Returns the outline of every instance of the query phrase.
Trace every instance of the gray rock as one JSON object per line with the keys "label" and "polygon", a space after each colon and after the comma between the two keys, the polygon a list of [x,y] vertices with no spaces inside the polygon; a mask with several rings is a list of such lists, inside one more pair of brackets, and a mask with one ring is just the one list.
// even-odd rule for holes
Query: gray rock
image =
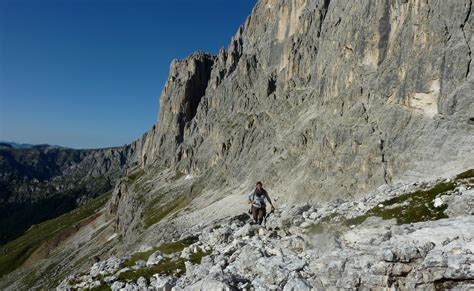
{"label": "gray rock", "polygon": [[318,212],[314,212],[310,214],[309,218],[313,220],[317,219],[320,215]]}
{"label": "gray rock", "polygon": [[303,267],[307,265],[306,261],[297,257],[292,257],[294,258],[290,258],[289,262],[290,262],[286,267],[288,270],[293,271],[299,271],[303,269]]}
{"label": "gray rock", "polygon": [[443,251],[439,249],[436,249],[428,253],[423,262],[423,265],[427,268],[442,267],[446,267],[447,265],[447,260],[446,256]]}
{"label": "gray rock", "polygon": [[446,210],[446,214],[450,217],[460,216],[465,215],[474,215],[474,190],[467,190],[462,192],[462,195],[452,196],[454,197],[449,197],[448,203],[448,207]]}
{"label": "gray rock", "polygon": [[121,290],[126,291],[136,291],[140,290],[139,286],[136,284],[132,282],[128,282],[124,285],[126,286]]}
{"label": "gray rock", "polygon": [[121,290],[125,285],[125,283],[119,281],[115,281],[111,286],[112,291]]}
{"label": "gray rock", "polygon": [[218,280],[207,279],[203,279],[188,287],[184,288],[184,290],[188,290],[192,291],[197,290],[209,290],[224,291],[228,290],[229,286],[223,282],[217,281]]}
{"label": "gray rock", "polygon": [[163,257],[161,252],[159,251],[157,251],[150,255],[146,263],[146,266],[151,266],[159,263],[159,262],[163,260]]}
{"label": "gray rock", "polygon": [[257,261],[263,256],[261,248],[257,246],[250,245],[246,245],[241,248],[237,258],[234,260],[236,261],[231,264],[230,268],[235,269],[236,273],[240,274],[244,276],[248,274],[248,272],[254,268]]}
{"label": "gray rock", "polygon": [[383,260],[387,262],[391,262],[395,261],[395,256],[391,250],[389,249],[387,249],[383,251]]}
{"label": "gray rock", "polygon": [[[225,241],[215,241],[211,255],[203,257],[199,264],[185,262],[186,272],[179,278],[154,276],[150,279],[149,286],[159,290],[181,289],[218,288],[232,288],[251,284],[255,290],[303,290],[311,288],[326,289],[330,288],[349,289],[382,289],[397,286],[401,288],[413,289],[421,286],[426,289],[433,289],[435,286],[465,288],[474,277],[472,270],[473,259],[474,216],[461,216],[454,218],[399,225],[390,220],[370,219],[354,228],[334,224],[332,228],[322,233],[300,235],[292,235],[281,238],[276,236],[258,235],[235,238],[230,244]],[[79,283],[70,288],[88,288],[97,284],[90,275],[84,275]],[[146,278],[141,278],[135,283],[129,282],[126,290],[134,290],[146,288]],[[340,207],[336,205],[331,209],[341,215],[350,213],[347,203],[343,203]],[[206,245],[206,241],[198,241],[188,247],[203,249]],[[244,224],[242,233],[249,234],[251,228]],[[98,263],[91,269],[99,269],[106,264]],[[208,241],[210,236],[202,235],[200,239]],[[67,284],[62,284],[61,290],[67,290]],[[373,199],[374,206],[378,205],[378,199]]]}
{"label": "gray rock", "polygon": [[144,278],[143,276],[141,277],[137,280],[137,285],[141,288],[146,288],[148,287],[148,283],[146,279],[147,278]]}
{"label": "gray rock", "polygon": [[307,280],[300,278],[296,278],[289,280],[285,285],[282,291],[308,291],[312,290],[312,286],[311,285]]}
{"label": "gray rock", "polygon": [[474,277],[474,254],[464,254],[449,254],[447,258],[447,268],[444,275],[445,278],[457,280],[472,280]]}
{"label": "gray rock", "polygon": [[233,234],[234,238],[236,238],[248,236],[252,236],[256,234],[260,228],[260,227],[261,226],[257,225],[246,224],[238,230]]}
{"label": "gray rock", "polygon": [[155,275],[154,276],[150,278],[150,287],[152,287],[156,289],[158,291],[171,291],[175,284],[174,285],[175,280],[171,277],[168,276],[164,277],[163,277]]}

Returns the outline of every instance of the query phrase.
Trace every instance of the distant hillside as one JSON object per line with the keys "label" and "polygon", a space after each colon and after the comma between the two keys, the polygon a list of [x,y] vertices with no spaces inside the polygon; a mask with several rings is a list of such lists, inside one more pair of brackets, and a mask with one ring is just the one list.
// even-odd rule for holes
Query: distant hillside
{"label": "distant hillside", "polygon": [[6,143],[1,143],[0,149],[0,245],[20,235],[32,225],[57,216],[73,209],[94,197],[111,189],[117,179],[122,173],[125,167],[127,159],[127,147],[92,150],[78,150],[46,145],[22,145]]}

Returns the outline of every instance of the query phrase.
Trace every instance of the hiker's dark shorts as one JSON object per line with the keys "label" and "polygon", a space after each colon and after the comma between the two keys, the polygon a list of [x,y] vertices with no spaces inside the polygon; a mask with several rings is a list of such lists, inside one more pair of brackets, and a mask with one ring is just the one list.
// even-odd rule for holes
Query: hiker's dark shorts
{"label": "hiker's dark shorts", "polygon": [[260,224],[262,223],[264,218],[266,214],[266,206],[264,205],[263,204],[261,208],[257,208],[253,206],[252,207],[252,214],[253,218],[256,223]]}

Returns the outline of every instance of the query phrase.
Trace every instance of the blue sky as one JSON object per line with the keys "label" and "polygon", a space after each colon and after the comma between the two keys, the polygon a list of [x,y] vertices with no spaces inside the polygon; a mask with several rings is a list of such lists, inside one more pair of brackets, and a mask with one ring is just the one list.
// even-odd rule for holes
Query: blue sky
{"label": "blue sky", "polygon": [[171,60],[175,58],[181,59],[197,50],[215,53],[222,47],[227,47],[231,38],[250,13],[256,0],[172,0],[168,1],[128,0],[0,0],[0,140],[34,144],[46,143],[78,148],[91,148],[117,146],[129,143],[140,136],[152,126],[156,119],[159,107],[159,97],[167,77]]}

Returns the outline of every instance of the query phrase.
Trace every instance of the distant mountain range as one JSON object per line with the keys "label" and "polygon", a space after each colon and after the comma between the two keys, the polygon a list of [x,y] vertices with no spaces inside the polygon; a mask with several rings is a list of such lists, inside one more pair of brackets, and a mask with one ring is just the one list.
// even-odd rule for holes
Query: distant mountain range
{"label": "distant mountain range", "polygon": [[4,147],[11,148],[28,148],[39,147],[43,148],[43,147],[62,148],[67,148],[62,146],[57,145],[43,144],[32,144],[20,143],[5,141],[0,141],[0,148]]}

